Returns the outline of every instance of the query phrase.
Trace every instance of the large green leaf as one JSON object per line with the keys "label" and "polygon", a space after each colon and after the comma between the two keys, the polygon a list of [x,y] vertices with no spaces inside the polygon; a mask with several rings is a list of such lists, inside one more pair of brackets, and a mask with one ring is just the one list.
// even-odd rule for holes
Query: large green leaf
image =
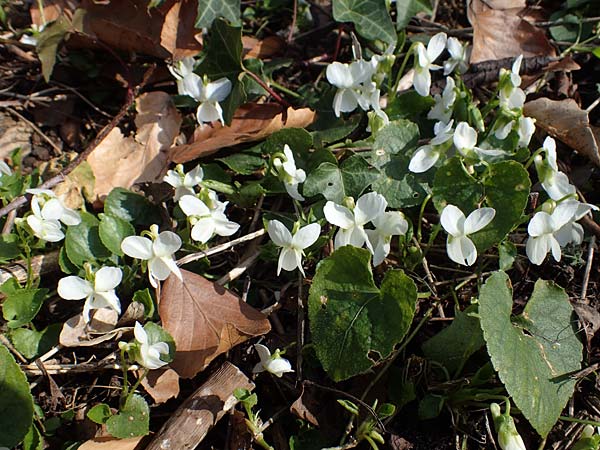
{"label": "large green leaf", "polygon": [[2,304],[2,314],[9,328],[18,328],[32,321],[39,311],[44,300],[49,290],[44,288],[38,289],[27,288],[23,289],[11,278],[1,285],[0,291],[6,295],[6,298]]}
{"label": "large green leaf", "polygon": [[392,122],[377,132],[374,142],[370,161],[375,167],[380,168],[390,161],[392,155],[407,153],[411,149],[416,147],[419,137],[419,130],[417,125],[409,120],[402,119]]}
{"label": "large green leaf", "polygon": [[80,214],[82,219],[81,223],[75,226],[70,226],[67,231],[65,239],[65,247],[67,255],[70,261],[79,267],[83,267],[84,263],[95,261],[110,257],[111,253],[102,243],[99,232],[99,222],[97,218],[91,214],[85,212]]}
{"label": "large green leaf", "polygon": [[432,13],[431,5],[429,0],[396,0],[396,8],[397,12],[396,23],[396,28],[400,30],[406,27],[412,17],[421,12]]}
{"label": "large green leaf", "polygon": [[430,189],[427,181],[431,177],[428,173],[420,174],[413,173],[408,170],[409,158],[404,154],[399,154],[390,156],[390,161],[382,167],[380,174],[372,184],[372,189],[385,197],[390,208],[406,208],[420,205],[429,192]]}
{"label": "large green leaf", "polygon": [[124,407],[116,414],[109,417],[106,421],[107,430],[112,436],[123,439],[139,436],[143,436],[149,434],[149,407],[144,398],[137,394],[133,394],[128,400]]}
{"label": "large green leaf", "polygon": [[240,0],[198,0],[198,12],[195,25],[195,28],[209,28],[216,18],[224,18],[237,25],[240,21]]}
{"label": "large green leaf", "polygon": [[513,302],[510,281],[505,272],[495,272],[481,289],[479,300],[479,314],[484,336],[493,365],[505,387],[519,409],[540,435],[544,438],[554,425],[574,390],[576,380],[568,374],[581,368],[582,346],[574,331],[573,312],[567,293],[552,282],[541,280],[536,281],[533,293],[522,314],[517,317],[511,317]]}
{"label": "large green leaf", "polygon": [[333,13],[335,21],[344,22],[350,22],[354,23],[357,32],[362,36],[371,40],[379,39],[390,44],[396,44],[397,38],[395,30],[384,0],[333,0]]}
{"label": "large green leaf", "polygon": [[339,249],[319,264],[310,289],[309,298],[309,314],[311,331],[317,355],[324,368],[333,380],[339,381],[367,371],[378,361],[372,358],[387,358],[396,346],[403,339],[409,328],[414,315],[417,296],[417,291],[414,282],[400,270],[391,270],[386,273],[380,288],[375,285],[370,262],[371,256],[368,250],[347,246]]}
{"label": "large green leaf", "polygon": [[312,197],[321,194],[327,199],[339,204],[341,203],[344,197],[349,196],[356,198],[375,180],[378,175],[378,171],[374,168],[360,155],[354,155],[343,161],[339,167],[335,164],[329,162],[325,162],[309,173],[303,187],[303,194],[307,197]]}
{"label": "large green leaf", "polygon": [[452,204],[456,206],[466,214],[472,211],[483,198],[483,188],[476,178],[468,173],[460,158],[456,156],[447,160],[436,172],[434,182],[432,187],[434,203],[439,212],[448,204]]}
{"label": "large green leaf", "polygon": [[11,448],[17,445],[26,435],[32,423],[33,417],[33,400],[25,374],[21,370],[8,350],[4,345],[0,344],[0,446]]}

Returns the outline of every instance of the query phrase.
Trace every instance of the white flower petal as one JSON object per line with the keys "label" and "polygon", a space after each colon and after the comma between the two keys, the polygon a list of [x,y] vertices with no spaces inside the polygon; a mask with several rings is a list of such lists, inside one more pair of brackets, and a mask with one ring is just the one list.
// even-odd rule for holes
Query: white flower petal
{"label": "white flower petal", "polygon": [[203,218],[197,221],[192,228],[191,233],[191,237],[192,239],[201,243],[206,243],[212,238],[215,231],[215,221],[210,217],[206,218]]}
{"label": "white flower petal", "polygon": [[530,221],[528,225],[528,235],[535,237],[542,236],[548,234],[550,234],[554,231],[553,226],[553,222],[551,216],[543,211],[541,211],[536,213]]}
{"label": "white flower petal", "polygon": [[447,39],[447,35],[444,33],[438,33],[432,37],[429,42],[427,46],[427,56],[430,62],[434,62],[441,54],[444,50],[446,46]]}
{"label": "white flower petal", "polygon": [[321,230],[320,224],[313,223],[300,228],[292,238],[291,245],[296,248],[304,249],[309,247],[315,243],[319,237]]}
{"label": "white flower petal", "polygon": [[291,184],[285,183],[284,182],[284,186],[286,190],[286,191],[290,197],[298,201],[303,201],[306,199],[299,193],[298,188],[299,188],[298,183]]}
{"label": "white flower petal", "polygon": [[327,66],[326,72],[326,76],[329,82],[333,85],[341,89],[350,88],[354,83],[350,70],[349,66],[347,64],[343,64],[339,62],[334,62]]}
{"label": "white flower petal", "polygon": [[201,100],[203,92],[203,82],[201,77],[194,73],[190,73],[177,81],[178,91],[179,95],[185,95],[189,96],[193,98],[197,101]]}
{"label": "white flower petal", "polygon": [[267,362],[271,359],[271,353],[269,349],[265,345],[259,344],[254,344],[254,347],[256,351],[257,352],[261,362],[261,364],[263,364]]}
{"label": "white flower petal", "polygon": [[183,195],[179,200],[179,206],[186,216],[198,216],[198,217],[210,215],[210,210],[206,204],[201,200],[193,195]]}
{"label": "white flower petal", "polygon": [[471,266],[476,261],[477,253],[475,246],[471,240],[467,236],[454,237],[449,235],[447,239],[447,253],[451,260],[462,265]]}
{"label": "white flower petal", "polygon": [[338,117],[340,116],[340,112],[351,112],[355,110],[358,105],[358,96],[353,90],[349,89],[339,89],[336,93],[334,97],[333,104],[333,108],[336,115]]}
{"label": "white flower petal", "polygon": [[60,220],[63,214],[65,209],[61,202],[56,197],[47,201],[44,205],[41,210],[41,215],[43,219],[48,220]]}
{"label": "white flower petal", "polygon": [[526,245],[526,253],[529,259],[533,264],[537,265],[541,265],[545,258],[550,248],[550,235],[542,235],[540,236],[533,236],[528,239]]}
{"label": "white flower petal", "polygon": [[408,167],[411,172],[416,173],[421,173],[425,172],[435,165],[438,160],[440,156],[440,152],[430,145],[426,145],[419,148],[412,157]]}
{"label": "white flower petal", "polygon": [[77,225],[82,222],[79,213],[69,208],[64,208],[63,213],[59,220],[63,223],[68,226],[73,226]]}
{"label": "white flower petal", "polygon": [[94,285],[94,289],[96,292],[109,291],[114,289],[118,286],[122,279],[122,270],[117,267],[102,267],[96,272],[95,276]]}
{"label": "white flower petal", "polygon": [[290,232],[283,223],[277,220],[270,220],[267,225],[267,229],[269,236],[276,246],[280,247],[288,247],[292,245],[292,236]]}
{"label": "white flower petal", "polygon": [[152,241],[148,238],[137,236],[128,236],[122,241],[121,246],[121,250],[127,255],[131,257],[143,260],[148,260],[153,257],[152,245]]}
{"label": "white flower petal", "polygon": [[415,68],[413,80],[413,85],[417,93],[422,96],[428,96],[429,94],[431,83],[431,77],[429,69],[423,69]]}
{"label": "white flower petal", "polygon": [[155,257],[149,261],[148,267],[150,272],[152,273],[152,276],[158,280],[163,281],[167,279],[171,273],[171,268],[167,265],[165,260],[161,258]]}
{"label": "white flower petal", "polygon": [[224,77],[212,82],[208,83],[205,87],[205,96],[208,101],[213,101],[220,102],[226,99],[230,93],[232,89],[232,85],[230,80]]}
{"label": "white flower petal", "polygon": [[343,229],[347,229],[354,226],[354,215],[345,207],[337,204],[329,200],[323,208],[324,215],[327,221],[332,224],[337,226]]}
{"label": "white flower petal", "polygon": [[[204,173],[202,167],[198,165],[184,176],[183,185],[189,188],[195,187],[200,184],[203,180]],[[181,177],[178,178],[181,179]]]}
{"label": "white flower petal", "polygon": [[267,363],[265,368],[269,372],[273,374],[278,377],[282,377],[283,373],[293,372],[291,365],[289,361],[283,358],[274,358]]}
{"label": "white flower petal", "polygon": [[451,235],[456,237],[464,235],[464,223],[466,219],[463,212],[457,207],[453,205],[449,204],[441,212],[440,220],[441,224],[445,231]]}
{"label": "white flower petal", "polygon": [[60,297],[67,300],[80,300],[88,296],[93,294],[94,290],[90,282],[77,276],[69,276],[60,279],[58,283],[57,292]]}
{"label": "white flower petal", "polygon": [[297,267],[301,269],[302,266],[298,267],[296,255],[296,250],[290,247],[284,247],[281,251],[278,262],[278,276],[281,269],[288,271],[292,271]]}
{"label": "white flower petal", "polygon": [[96,292],[95,294],[87,298],[88,309],[96,309],[107,308],[111,309],[115,311],[119,314],[121,313],[121,308],[120,301],[114,290],[104,292]]}
{"label": "white flower petal", "polygon": [[182,178],[179,173],[173,170],[168,170],[167,173],[163,179],[163,181],[167,183],[176,188],[182,185]]}
{"label": "white flower petal", "polygon": [[477,140],[477,133],[474,128],[470,127],[468,123],[464,122],[460,122],[457,126],[454,133],[453,137],[453,141],[456,148],[460,150],[463,149],[471,149],[476,146]]}
{"label": "white flower petal", "polygon": [[182,244],[181,238],[176,234],[170,231],[162,231],[158,236],[154,242],[152,247],[154,254],[161,257],[166,256],[171,257],[175,252],[179,250]]}
{"label": "white flower petal", "polygon": [[464,234],[467,235],[477,232],[484,228],[492,221],[495,216],[496,212],[494,208],[484,207],[485,208],[480,208],[471,212],[464,222]]}
{"label": "white flower petal", "polygon": [[383,196],[375,192],[371,192],[363,195],[357,201],[354,211],[355,223],[358,225],[363,225],[367,223],[382,214],[385,210],[387,206],[387,202]]}
{"label": "white flower petal", "polygon": [[197,109],[196,115],[198,123],[209,122],[213,122],[221,119],[221,113],[218,103],[207,101],[200,103]]}

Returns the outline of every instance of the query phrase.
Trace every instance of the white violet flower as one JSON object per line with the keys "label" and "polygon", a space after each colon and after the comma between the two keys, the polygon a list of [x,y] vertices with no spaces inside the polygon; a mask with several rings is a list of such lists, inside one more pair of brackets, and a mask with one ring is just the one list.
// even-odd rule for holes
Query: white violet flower
{"label": "white violet flower", "polygon": [[167,173],[162,180],[175,188],[174,201],[178,201],[183,195],[194,195],[195,192],[194,188],[200,184],[203,180],[204,173],[200,165],[197,166],[186,174],[183,170],[183,165],[179,164],[175,167],[175,170],[168,170]]}
{"label": "white violet flower", "polygon": [[416,91],[422,96],[428,96],[431,84],[431,70],[437,70],[442,67],[432,63],[439,57],[444,50],[446,45],[447,37],[445,33],[438,33],[431,38],[426,48],[422,43],[417,43],[415,50],[415,62],[413,84]]}
{"label": "white violet flower", "polygon": [[60,199],[57,198],[53,191],[44,189],[28,189],[27,192],[33,195],[31,202],[31,209],[33,214],[28,216],[26,220],[36,237],[45,241],[52,242],[58,242],[64,238],[64,234],[61,228],[60,222],[68,226],[73,226],[80,223],[81,219],[78,213],[72,209],[65,206]]}
{"label": "white violet flower", "polygon": [[238,231],[240,225],[228,219],[224,212],[228,202],[221,202],[216,199],[216,194],[214,194],[211,203],[212,208],[194,195],[184,195],[179,201],[179,206],[189,219],[192,226],[191,235],[192,239],[205,244],[209,240],[216,234],[220,236],[230,236]]}
{"label": "white violet flower", "polygon": [[275,245],[282,248],[281,252],[279,256],[277,275],[279,275],[282,269],[287,271],[291,271],[298,268],[304,277],[305,274],[302,265],[302,257],[304,254],[304,250],[314,244],[317,240],[321,231],[320,225],[316,223],[309,224],[299,229],[293,236],[284,224],[277,220],[270,220],[267,225],[267,229],[269,236]]}
{"label": "white violet flower", "polygon": [[518,120],[518,124],[517,133],[519,138],[518,143],[518,148],[527,147],[529,144],[535,132],[535,119],[528,117],[521,116]]}
{"label": "white violet flower", "polygon": [[535,166],[542,186],[552,200],[557,201],[569,196],[574,196],[576,193],[576,188],[570,183],[567,175],[563,172],[559,171],[557,162],[556,143],[552,137],[548,136],[545,140],[543,144],[542,150],[545,155],[545,160],[538,154],[534,159]]}
{"label": "white violet flower", "polygon": [[306,174],[304,170],[296,167],[294,156],[289,146],[285,144],[283,149],[285,161],[278,157],[274,158],[273,165],[277,172],[279,178],[283,183],[289,195],[294,199],[302,202],[305,198],[298,192],[298,185],[306,180]]}
{"label": "white violet flower", "polygon": [[272,355],[269,349],[265,346],[261,344],[255,344],[254,347],[258,354],[261,362],[258,362],[253,369],[253,373],[258,373],[266,371],[280,378],[284,373],[293,372],[290,362],[286,359],[281,357],[278,350]]}
{"label": "white violet flower", "polygon": [[160,342],[150,343],[148,335],[146,331],[139,322],[136,321],[134,328],[134,335],[138,345],[139,355],[137,360],[139,364],[148,369],[157,369],[169,363],[161,359],[161,355],[169,355],[169,345],[165,342]]}
{"label": "white violet flower", "polygon": [[391,240],[394,235],[404,235],[408,230],[408,223],[403,214],[399,211],[389,211],[384,213],[372,220],[373,225],[377,228],[373,230],[365,230],[367,234],[373,250],[373,265],[377,266],[383,262],[390,252],[391,246]]}
{"label": "white violet flower", "polygon": [[523,55],[521,55],[515,59],[510,72],[505,69],[501,69],[500,74],[500,79],[499,102],[501,108],[511,110],[523,108],[526,96],[522,89],[520,89],[521,79],[519,73]]}
{"label": "white violet flower", "polygon": [[527,450],[523,441],[515,426],[513,418],[510,415],[508,405],[504,414],[501,413],[500,406],[493,402],[490,407],[495,427],[498,437],[498,444],[502,450]]}
{"label": "white violet flower", "polygon": [[177,81],[182,80],[186,77],[193,73],[195,62],[194,57],[186,57],[176,62],[171,66],[169,64],[168,68],[170,72]]}
{"label": "white violet flower", "polygon": [[193,72],[181,80],[184,95],[188,95],[200,103],[197,110],[196,115],[198,123],[212,122],[219,120],[224,126],[223,112],[219,102],[225,100],[230,93],[232,88],[230,80],[224,77],[210,83],[206,77],[203,78]]}
{"label": "white violet flower", "polygon": [[441,145],[452,139],[453,135],[452,129],[453,119],[447,124],[438,121],[434,126],[434,132],[435,136],[430,140],[429,144],[417,148],[411,159],[408,167],[411,172],[416,173],[422,173],[432,168],[446,150],[445,146]]}
{"label": "white violet flower", "polygon": [[468,43],[462,44],[456,37],[450,37],[447,41],[447,49],[450,54],[450,58],[444,62],[444,75],[447,75],[456,69],[458,73],[464,73],[468,68],[468,62],[469,56],[468,47]]}
{"label": "white violet flower", "polygon": [[121,244],[122,251],[128,256],[142,260],[148,261],[148,269],[149,281],[154,288],[158,287],[158,281],[163,281],[172,273],[182,281],[182,275],[172,255],[179,250],[182,244],[181,238],[175,233],[168,231],[164,231],[159,234],[159,230],[158,225],[154,224],[147,233],[151,236],[150,238],[139,236],[129,236],[124,239]]}
{"label": "white violet flower", "polygon": [[4,161],[0,160],[0,186],[2,186],[1,178],[5,175],[9,176],[12,175],[12,171],[10,167]]}
{"label": "white violet flower", "polygon": [[363,195],[357,201],[352,211],[346,207],[335,203],[331,201],[327,202],[323,210],[326,220],[330,223],[340,228],[336,234],[334,241],[335,250],[346,245],[351,245],[359,248],[366,244],[369,250],[373,253],[373,249],[364,228],[365,225],[383,213],[387,206],[387,202],[383,196],[375,192],[371,192]]}
{"label": "white violet flower", "polygon": [[454,145],[461,155],[465,157],[483,159],[486,157],[495,156],[500,156],[505,154],[505,152],[501,150],[487,149],[483,149],[476,146],[477,142],[477,131],[465,122],[460,122],[454,131],[453,140]]}
{"label": "white violet flower", "polygon": [[90,311],[105,308],[111,309],[120,314],[121,310],[120,302],[115,292],[115,288],[119,285],[122,279],[122,272],[120,268],[116,267],[102,267],[93,274],[91,274],[91,281],[75,276],[71,276],[65,277],[59,280],[57,290],[59,296],[64,299],[69,300],[80,300],[85,298],[85,302],[83,310],[83,316],[86,323],[90,322]]}
{"label": "white violet flower", "polygon": [[448,234],[447,243],[447,252],[450,259],[455,262],[462,265],[470,266],[476,261],[477,255],[477,251],[475,245],[468,236],[481,230],[487,226],[493,219],[496,213],[495,209],[487,207],[474,210],[466,219],[463,212],[456,206],[449,204],[442,210],[440,220],[442,226]]}
{"label": "white violet flower", "polygon": [[[365,111],[369,109],[371,102],[370,96],[372,91],[371,79],[374,72],[373,65],[366,61],[362,60],[358,60],[348,64],[337,62],[328,65],[326,71],[326,76],[330,84],[334,85],[338,88],[333,101],[333,106],[336,116],[339,117],[341,112],[353,112],[358,105]],[[363,83],[367,83],[366,87]]]}
{"label": "white violet flower", "polygon": [[428,113],[427,117],[430,119],[448,123],[452,117],[453,107],[457,97],[456,90],[456,85],[454,79],[450,77],[446,77],[446,85],[441,95],[437,93],[434,97],[435,104]]}

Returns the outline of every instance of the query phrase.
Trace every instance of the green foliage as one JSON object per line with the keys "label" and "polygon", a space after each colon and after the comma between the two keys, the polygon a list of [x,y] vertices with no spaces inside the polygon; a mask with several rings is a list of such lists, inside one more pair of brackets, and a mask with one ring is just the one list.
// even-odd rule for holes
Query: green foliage
{"label": "green foliage", "polygon": [[406,27],[411,19],[419,13],[424,12],[431,15],[432,11],[430,0],[396,0],[396,9],[397,13],[396,20],[396,26],[398,30],[400,30]]}
{"label": "green foliage", "polygon": [[12,277],[0,286],[0,292],[6,295],[6,299],[2,302],[2,312],[9,328],[18,328],[30,322],[37,315],[48,292],[48,289],[21,288]]}
{"label": "green foliage", "polygon": [[153,317],[155,312],[155,308],[154,301],[152,297],[148,288],[136,291],[133,295],[132,300],[141,303],[144,307],[144,317],[148,319]]}
{"label": "green foliage", "polygon": [[14,346],[21,354],[27,358],[32,359],[49,351],[52,347],[58,343],[58,337],[62,328],[62,324],[58,323],[49,326],[40,331],[34,329],[22,328],[18,328],[11,331],[10,338]]}
{"label": "green foliage", "polygon": [[228,20],[235,25],[240,25],[240,0],[198,0],[198,12],[195,25],[196,28],[210,28],[216,18],[223,18]]}
{"label": "green foliage", "polygon": [[84,263],[88,262],[97,261],[110,257],[111,253],[103,244],[100,236],[98,219],[91,214],[83,212],[80,213],[82,220],[80,224],[68,228],[65,238],[65,247],[67,256],[72,263],[79,267],[83,267]]}
{"label": "green foliage", "polygon": [[311,331],[318,358],[327,372],[334,381],[340,381],[364,372],[372,367],[377,361],[372,359],[376,353],[382,359],[390,355],[395,345],[401,342],[408,330],[414,315],[417,295],[415,283],[401,271],[391,270],[386,273],[380,288],[375,285],[371,268],[369,251],[348,246],[339,249],[319,264],[310,289],[309,298],[309,314]]}
{"label": "green foliage", "polygon": [[390,156],[390,161],[382,167],[380,174],[372,184],[372,189],[384,196],[390,208],[406,208],[420,205],[429,193],[430,188],[427,182],[429,175],[425,174],[417,174],[413,173],[408,170],[409,158],[404,154]]}
{"label": "green foliage", "polygon": [[374,168],[361,156],[357,154],[348,158],[341,163],[339,167],[335,164],[329,162],[325,162],[321,164],[314,170],[309,173],[303,187],[304,196],[311,197],[321,194],[327,199],[339,204],[341,203],[344,197],[349,196],[356,198],[376,179],[378,171]]}
{"label": "green foliage", "polygon": [[85,415],[93,422],[101,425],[106,423],[108,419],[112,416],[112,412],[109,406],[104,403],[100,403],[91,408]]}
{"label": "green foliage", "polygon": [[[36,426],[32,423],[31,427],[26,435],[23,440],[23,450],[44,450],[44,440],[40,432]],[[48,432],[48,429],[45,430]]]}
{"label": "green foliage", "polygon": [[359,34],[367,39],[374,40],[378,39],[392,45],[396,44],[397,38],[391,18],[385,4],[385,0],[333,0],[333,15],[335,20],[339,22],[353,22]]}
{"label": "green foliage", "polygon": [[33,417],[33,400],[25,374],[21,370],[8,350],[4,345],[0,344],[0,446],[11,448],[15,446],[24,439],[32,423]]}
{"label": "green foliage", "polygon": [[576,380],[568,374],[581,368],[582,346],[573,328],[573,311],[567,294],[562,289],[551,282],[542,280],[536,282],[533,293],[521,316],[515,318],[511,317],[513,303],[509,277],[503,272],[496,272],[487,280],[480,293],[479,302],[480,319],[488,351],[495,369],[518,408],[541,436],[545,437],[552,428],[573,392]]}
{"label": "green foliage", "polygon": [[125,405],[117,414],[113,415],[106,420],[106,424],[107,430],[112,436],[123,439],[139,436],[143,436],[149,434],[149,407],[145,400],[139,394],[133,394],[127,401]]}
{"label": "green foliage", "polygon": [[135,229],[130,223],[118,217],[116,217],[106,214],[100,214],[99,233],[100,240],[104,246],[114,254],[121,256],[124,255],[121,249],[121,243],[125,237],[130,236],[135,234]]}
{"label": "green foliage", "polygon": [[416,124],[408,120],[403,119],[392,122],[377,132],[371,153],[370,161],[376,168],[381,168],[391,160],[392,155],[403,155],[416,146],[419,138],[419,130]]}
{"label": "green foliage", "polygon": [[0,235],[0,263],[6,263],[12,259],[16,258],[20,256],[19,241],[18,236],[14,234],[10,233],[5,235]]}
{"label": "green foliage", "polygon": [[104,209],[105,214],[139,226],[149,227],[151,224],[160,222],[160,217],[151,203],[143,196],[123,188],[114,188],[108,195],[105,200]]}
{"label": "green foliage", "polygon": [[425,342],[422,346],[423,351],[426,357],[442,364],[452,373],[456,373],[460,371],[469,357],[478,350],[485,344],[477,314],[477,306],[473,305],[463,311],[457,313],[451,324]]}

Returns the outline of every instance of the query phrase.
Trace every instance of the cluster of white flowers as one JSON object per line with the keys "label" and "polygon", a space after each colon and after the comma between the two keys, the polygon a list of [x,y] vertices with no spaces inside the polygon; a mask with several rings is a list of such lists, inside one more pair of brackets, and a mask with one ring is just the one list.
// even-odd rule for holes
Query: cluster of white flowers
{"label": "cluster of white flowers", "polygon": [[159,232],[158,224],[150,226],[150,230],[142,233],[150,237],[138,236],[127,236],[121,243],[121,248],[124,253],[129,256],[143,261],[147,261],[149,281],[154,288],[158,287],[158,281],[163,281],[172,273],[182,281],[182,275],[179,268],[176,263],[173,256],[180,248],[182,244],[181,238],[176,234],[170,231]]}
{"label": "cluster of white flowers", "polygon": [[68,300],[80,300],[85,298],[83,312],[83,316],[86,323],[90,322],[90,311],[105,308],[114,310],[120,315],[121,309],[120,301],[115,292],[115,288],[119,285],[122,279],[122,272],[120,268],[116,267],[102,267],[95,272],[87,269],[87,280],[77,276],[70,276],[60,279],[57,288],[58,295],[62,298]]}
{"label": "cluster of white flowers", "polygon": [[203,180],[204,174],[203,170],[200,165],[197,166],[188,173],[184,172],[182,164],[177,164],[174,170],[168,170],[167,173],[163,179],[163,181],[175,188],[174,201],[179,201],[180,198],[185,195],[195,195],[195,187],[199,186]]}
{"label": "cluster of white flowers", "polygon": [[231,81],[224,77],[212,82],[206,76],[202,77],[194,72],[194,66],[195,62],[193,57],[188,57],[169,67],[172,74],[177,79],[178,94],[191,97],[199,103],[196,114],[197,121],[200,124],[213,122],[219,120],[224,126],[223,112],[220,103],[228,97],[231,91],[232,87]]}
{"label": "cluster of white flowers", "polygon": [[593,210],[598,210],[597,206],[577,201],[576,188],[570,183],[566,174],[558,170],[556,151],[556,144],[553,138],[547,137],[540,152],[545,153],[545,158],[538,154],[534,159],[539,179],[543,188],[550,198],[533,217],[528,226],[529,237],[526,247],[526,253],[532,263],[539,265],[543,262],[549,252],[556,261],[560,261],[562,255],[561,248],[569,244],[580,245],[583,241],[584,231],[582,226],[576,222]]}
{"label": "cluster of white flowers", "polygon": [[32,214],[26,217],[27,223],[37,238],[49,242],[60,242],[65,236],[61,226],[61,222],[68,226],[72,226],[77,225],[81,222],[81,218],[77,212],[72,209],[65,206],[61,200],[57,198],[53,191],[45,189],[28,189],[27,192],[33,195],[31,202],[31,208]]}
{"label": "cluster of white flowers", "polygon": [[191,234],[192,239],[204,244],[215,235],[224,236],[229,236],[237,232],[239,228],[239,224],[229,220],[225,214],[225,210],[229,202],[219,202],[216,192],[208,190],[204,192],[204,201],[193,195],[184,195],[179,200],[179,205],[181,209],[186,215],[192,227]]}
{"label": "cluster of white flowers", "polygon": [[[349,245],[360,248],[366,246],[373,255],[373,264],[376,266],[382,263],[385,258],[389,253],[391,238],[395,235],[404,235],[408,229],[408,223],[401,212],[397,211],[386,212],[387,202],[384,197],[376,192],[361,195],[353,206],[353,199],[347,198],[351,208],[328,201],[325,205],[323,210],[326,220],[339,228],[334,239],[334,249]],[[364,227],[370,222],[376,227],[372,230],[368,230]]]}

